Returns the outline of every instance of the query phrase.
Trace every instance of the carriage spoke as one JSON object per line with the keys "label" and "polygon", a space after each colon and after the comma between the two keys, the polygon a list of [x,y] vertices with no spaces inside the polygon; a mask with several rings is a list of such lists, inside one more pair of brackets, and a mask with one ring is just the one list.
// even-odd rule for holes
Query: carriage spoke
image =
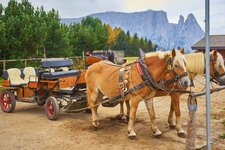
{"label": "carriage spoke", "polygon": [[5,108],[8,109],[8,104],[6,102]]}
{"label": "carriage spoke", "polygon": [[6,108],[9,109],[10,109],[10,104],[8,103]]}
{"label": "carriage spoke", "polygon": [[50,102],[48,108],[49,113],[50,113],[52,116],[54,111],[53,102]]}

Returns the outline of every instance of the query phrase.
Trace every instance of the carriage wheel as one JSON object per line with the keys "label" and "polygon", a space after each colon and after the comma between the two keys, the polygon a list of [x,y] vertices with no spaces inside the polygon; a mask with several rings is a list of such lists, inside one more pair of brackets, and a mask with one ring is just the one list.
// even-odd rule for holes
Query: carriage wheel
{"label": "carriage wheel", "polygon": [[0,95],[0,105],[2,110],[7,113],[10,113],[14,111],[16,104],[15,96],[14,95],[11,91],[7,90],[5,90],[1,92]]}
{"label": "carriage wheel", "polygon": [[47,114],[48,119],[52,120],[56,120],[58,118],[60,110],[59,108],[59,104],[55,97],[51,96],[46,100],[45,106],[45,110]]}

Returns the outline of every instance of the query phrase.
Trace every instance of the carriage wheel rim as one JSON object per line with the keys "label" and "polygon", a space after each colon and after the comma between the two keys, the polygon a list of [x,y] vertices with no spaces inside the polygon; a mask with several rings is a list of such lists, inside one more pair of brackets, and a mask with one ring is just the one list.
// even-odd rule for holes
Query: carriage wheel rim
{"label": "carriage wheel rim", "polygon": [[51,116],[49,117],[53,116],[54,112],[54,106],[53,102],[49,101],[48,103],[47,101],[47,107],[46,108],[48,116]]}
{"label": "carriage wheel rim", "polygon": [[11,108],[11,97],[10,96],[7,92],[3,92],[0,98],[0,104],[3,110],[9,111]]}

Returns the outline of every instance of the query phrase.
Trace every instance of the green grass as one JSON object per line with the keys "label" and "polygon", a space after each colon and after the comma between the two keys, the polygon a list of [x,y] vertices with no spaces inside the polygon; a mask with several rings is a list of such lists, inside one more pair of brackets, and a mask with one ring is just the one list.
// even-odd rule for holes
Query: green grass
{"label": "green grass", "polygon": [[139,58],[137,57],[126,57],[124,58],[128,61],[126,62],[131,62],[137,60]]}
{"label": "green grass", "polygon": [[222,123],[225,127],[225,121],[224,121]]}
{"label": "green grass", "polygon": [[[219,136],[220,139],[225,139],[225,133],[220,135]],[[225,128],[225,121],[222,122],[222,123]]]}
{"label": "green grass", "polygon": [[225,134],[222,134],[220,135],[219,136],[220,139],[225,139]]}

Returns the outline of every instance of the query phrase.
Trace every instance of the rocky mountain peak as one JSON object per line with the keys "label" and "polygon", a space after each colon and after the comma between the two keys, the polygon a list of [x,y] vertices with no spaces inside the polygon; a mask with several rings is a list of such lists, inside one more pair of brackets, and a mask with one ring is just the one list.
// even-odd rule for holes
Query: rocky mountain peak
{"label": "rocky mountain peak", "polygon": [[181,14],[179,17],[178,25],[180,25],[184,24],[184,18]]}
{"label": "rocky mountain peak", "polygon": [[187,16],[187,19],[185,21],[186,24],[193,23],[197,23],[198,24],[196,19],[194,15],[191,13]]}
{"label": "rocky mountain peak", "polygon": [[[88,15],[95,18],[99,18],[103,23],[107,23],[111,25],[111,27],[118,27],[122,28],[125,32],[129,31],[132,36],[135,33],[137,33],[139,37],[145,37],[151,40],[153,43],[158,45],[158,46],[168,50],[174,48],[183,47],[187,53],[191,51],[191,46],[203,37],[204,33],[193,14],[188,14],[186,21],[182,15],[180,15],[178,23],[179,24],[169,23],[166,12],[161,10],[160,11],[150,10],[146,10],[148,11],[130,13],[114,12],[107,13],[107,12]],[[67,19],[62,19],[62,22],[67,24],[72,23],[76,23],[80,22],[83,18]]]}

